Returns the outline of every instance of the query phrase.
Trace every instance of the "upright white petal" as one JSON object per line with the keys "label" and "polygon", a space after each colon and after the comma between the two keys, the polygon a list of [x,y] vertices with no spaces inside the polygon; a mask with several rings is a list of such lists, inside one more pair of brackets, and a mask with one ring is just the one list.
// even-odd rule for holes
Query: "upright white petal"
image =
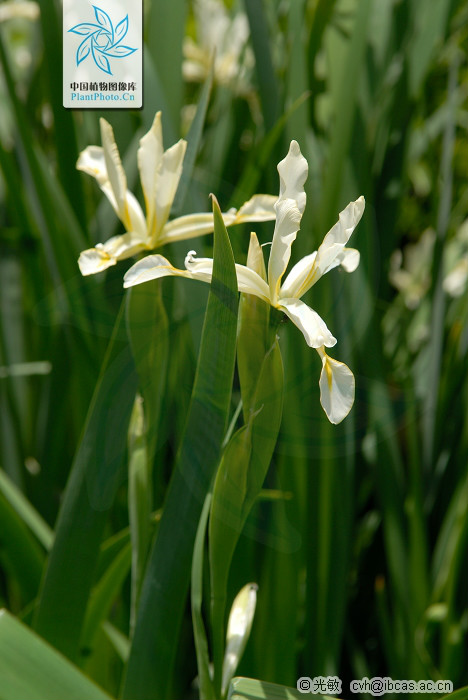
{"label": "upright white petal", "polygon": [[90,145],[80,153],[77,161],[76,168],[94,177],[100,185],[108,181],[108,177],[103,148],[99,146]]}
{"label": "upright white petal", "polygon": [[[318,250],[314,265],[307,279],[303,285],[301,295],[304,293],[319,280],[322,275],[335,267],[335,261],[342,253],[345,246],[363,214],[365,205],[365,201],[363,195],[354,202],[351,202],[339,215],[339,220],[326,235]],[[355,256],[353,261],[356,262]]]}
{"label": "upright white petal", "polygon": [[89,146],[80,153],[76,166],[78,169],[90,175],[95,178],[98,184],[108,199],[117,215],[120,217],[119,208],[109,181],[103,148],[98,146]]}
{"label": "upright white petal", "polygon": [[297,206],[296,200],[290,199],[280,199],[275,206],[276,212],[276,221],[272,244],[269,257],[268,274],[270,290],[270,298],[273,304],[277,302],[282,277],[290,260],[291,252],[291,246],[295,239],[300,226],[301,217],[301,213]]}
{"label": "upright white petal", "polygon": [[155,204],[156,175],[163,155],[163,140],[162,136],[161,111],[156,113],[151,129],[140,139],[140,144],[137,155],[138,166],[144,196],[149,229],[151,228]]}
{"label": "upright white petal", "polygon": [[306,195],[304,189],[304,184],[307,178],[308,172],[308,165],[306,160],[302,155],[298,144],[294,139],[290,145],[289,151],[286,157],[279,163],[277,167],[280,177],[280,199],[294,199],[301,214],[304,212],[306,201]]}
{"label": "upright white petal", "polygon": [[126,201],[127,183],[125,173],[120,158],[118,148],[116,144],[112,127],[105,119],[100,118],[101,135],[106,169],[111,188],[115,198],[120,217],[127,229],[130,228],[128,218],[126,207]]}
{"label": "upright white petal", "polygon": [[281,297],[293,297],[300,298],[303,294],[302,289],[313,267],[317,253],[315,250],[314,252],[304,257],[295,264],[290,271],[281,287],[280,294]]}
{"label": "upright white petal", "polygon": [[180,179],[187,144],[185,140],[181,140],[163,153],[160,166],[156,175],[155,182],[154,200],[155,206],[155,236],[151,243],[153,247],[160,244],[158,238],[158,234],[163,228],[169,217],[170,212]]}
{"label": "upright white petal", "polygon": [[[314,278],[314,271],[316,271],[315,261],[317,256],[317,251],[306,256],[296,263],[288,274],[281,288],[280,296],[300,298],[315,282],[319,277]],[[340,265],[348,273],[352,272],[358,267],[360,259],[360,254],[358,250],[350,248],[343,247],[323,274]],[[310,284],[311,279],[314,281]]]}
{"label": "upright white petal", "polygon": [[118,203],[108,175],[106,160],[103,147],[94,146],[90,146],[80,153],[76,167],[80,170],[94,177],[98,183],[101,189],[108,199],[117,215],[128,230],[137,232],[143,240],[146,236],[146,221],[140,205],[132,193],[128,190],[125,191],[124,198],[124,205]]}
{"label": "upright white petal", "polygon": [[331,333],[322,318],[313,310],[303,302],[295,298],[285,299],[281,298],[278,304],[278,308],[284,312],[302,332],[307,343],[310,347],[317,348],[324,346],[329,347],[333,347],[337,341]]}
{"label": "upright white petal", "polygon": [[346,364],[339,362],[328,356],[323,348],[317,348],[322,360],[322,369],[319,382],[320,390],[320,398],[321,404],[331,423],[336,424],[340,423],[348,414],[353,406],[355,393],[355,380],[353,374]]}
{"label": "upright white petal", "polygon": [[245,649],[250,634],[255,612],[258,586],[254,583],[250,583],[243,587],[234,600],[229,616],[226,639],[226,646],[223,664],[222,683],[222,695],[224,696],[227,690],[229,684],[236,670]]}
{"label": "upright white petal", "polygon": [[246,267],[254,271],[266,282],[267,280],[266,270],[262,248],[260,245],[256,234],[252,231],[250,238]]}
{"label": "upright white petal", "polygon": [[138,201],[131,191],[127,190],[126,195],[126,199],[127,223],[126,227],[129,233],[131,233],[138,237],[141,243],[142,243],[146,249],[151,247],[148,235],[147,222],[141,207]]}
{"label": "upright white petal", "polygon": [[267,303],[270,303],[268,285],[257,272],[241,264],[235,264],[238,284],[238,290],[241,292],[255,295]]}
{"label": "upright white petal", "polygon": [[[357,249],[345,247],[344,246],[328,266],[327,268],[322,271],[322,276],[340,265],[346,272],[350,273],[356,270],[359,265],[360,259],[360,253]],[[311,286],[307,284],[308,280],[306,277],[303,284],[304,289],[307,291]],[[314,284],[320,277],[314,277]],[[300,296],[304,293],[301,288],[299,296]]]}

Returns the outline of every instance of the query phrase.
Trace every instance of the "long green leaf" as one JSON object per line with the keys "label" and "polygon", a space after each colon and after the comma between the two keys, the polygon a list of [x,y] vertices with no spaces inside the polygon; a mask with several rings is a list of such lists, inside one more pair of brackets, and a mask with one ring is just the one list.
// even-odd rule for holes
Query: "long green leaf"
{"label": "long green leaf", "polygon": [[80,635],[108,511],[123,477],[121,469],[126,447],[126,433],[137,385],[136,375],[128,344],[123,342],[123,308],[117,320],[93,399],[83,437],[74,461],[55,531],[56,535],[44,580],[35,625],[38,632],[70,658],[78,657]]}
{"label": "long green leaf", "polygon": [[237,312],[237,281],[231,247],[218,205],[214,199],[214,262],[213,275],[203,329],[197,370],[185,433],[167,495],[158,533],[150,558],[140,600],[140,606],[124,689],[124,697],[133,700],[165,699],[171,696],[172,672],[183,610],[189,582],[194,541],[203,504],[218,461],[227,423],[234,367]]}
{"label": "long green leaf", "polygon": [[131,546],[129,542],[118,554],[95,587],[91,593],[83,626],[81,645],[82,654],[85,656],[93,652],[93,647],[95,638],[100,626],[106,619],[122,586],[130,571],[131,565]]}
{"label": "long green leaf", "polygon": [[344,170],[344,163],[349,152],[358,85],[363,74],[362,70],[367,40],[368,24],[370,13],[371,0],[360,0],[358,4],[353,33],[346,51],[346,56],[341,67],[340,88],[334,105],[335,119],[331,136],[328,166],[324,187],[320,221],[324,232],[336,219]]}
{"label": "long green leaf", "polygon": [[50,549],[52,545],[54,535],[52,530],[23,494],[8,477],[4,471],[0,469],[0,491],[12,507],[46,550]]}
{"label": "long green leaf", "polygon": [[[172,122],[178,132],[183,93],[182,64],[182,48],[184,33],[186,9],[186,2],[182,0],[174,0],[170,2],[163,0],[155,0],[151,3],[147,26],[147,47],[156,68],[161,86],[166,97]],[[169,113],[162,117],[164,129],[169,118]]]}
{"label": "long green leaf", "polygon": [[261,490],[272,456],[281,423],[283,392],[283,366],[278,342],[276,339],[265,356],[261,368],[254,400],[251,407],[248,423],[235,434],[227,446],[215,480],[209,530],[210,538],[210,559],[212,610],[212,622],[214,645],[215,689],[219,697],[221,689],[221,673],[224,654],[224,623],[228,574],[235,548],[251,509]]}
{"label": "long green leaf", "polygon": [[211,91],[213,79],[213,70],[211,70],[204,84],[198,101],[197,110],[190,127],[187,137],[187,148],[181,177],[171,211],[172,215],[176,216],[181,214],[187,194],[190,185],[197,155],[200,147]]}
{"label": "long green leaf", "polygon": [[[232,679],[228,695],[228,700],[300,700],[304,698],[304,694],[297,689],[253,679],[240,677]],[[319,695],[313,695],[320,700],[329,696]]]}
{"label": "long green leaf", "polygon": [[0,521],[1,525],[0,538],[0,560],[2,567],[16,583],[20,592],[21,603],[22,607],[32,600],[37,594],[40,584],[42,569],[45,559],[43,550],[22,519],[2,493],[0,493]]}
{"label": "long green leaf", "polygon": [[17,620],[3,609],[0,613],[0,700],[65,700],[111,700],[109,696],[32,631]]}
{"label": "long green leaf", "polygon": [[76,215],[83,225],[85,221],[84,210],[84,198],[79,173],[75,168],[78,152],[75,125],[72,111],[63,108],[62,99],[62,83],[57,74],[57,66],[62,65],[61,47],[62,43],[61,8],[57,0],[42,0],[40,16],[42,33],[44,45],[48,49],[44,51],[44,67],[48,75],[47,85],[54,119],[53,135],[55,140],[60,182],[69,198]]}
{"label": "long green leaf", "polygon": [[203,570],[205,539],[211,503],[211,492],[206,498],[199,524],[195,541],[192,565],[191,586],[191,605],[194,636],[197,659],[198,675],[200,690],[200,700],[217,700],[210,674],[209,653],[208,642],[202,612],[203,586]]}
{"label": "long green leaf", "polygon": [[249,22],[255,59],[263,116],[267,131],[273,127],[280,113],[280,102],[278,88],[278,83],[275,73],[271,51],[272,44],[269,37],[269,30],[263,0],[244,0],[245,7]]}

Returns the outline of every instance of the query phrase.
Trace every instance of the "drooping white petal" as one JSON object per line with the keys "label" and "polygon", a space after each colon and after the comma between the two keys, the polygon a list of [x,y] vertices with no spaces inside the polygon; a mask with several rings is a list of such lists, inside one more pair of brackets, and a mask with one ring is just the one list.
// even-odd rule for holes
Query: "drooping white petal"
{"label": "drooping white petal", "polygon": [[[339,215],[339,220],[326,235],[318,250],[314,264],[307,279],[302,286],[301,291],[301,295],[304,293],[319,280],[322,275],[335,267],[335,261],[342,253],[343,249],[361,218],[364,211],[365,203],[364,197],[362,196],[355,201],[350,203]],[[337,264],[341,264],[341,259]],[[355,256],[353,261],[356,262]]]}
{"label": "drooping white petal", "polygon": [[[235,264],[238,288],[238,291],[255,295],[269,303],[269,292],[267,283],[253,270],[241,264]],[[193,279],[201,279],[207,282],[211,282],[213,266],[213,259],[209,258],[195,258],[195,251],[190,251],[186,257],[185,262],[186,269],[195,275]]]}
{"label": "drooping white petal", "polygon": [[[158,245],[162,245],[179,240],[185,240],[213,232],[214,225],[213,220],[213,214],[209,212],[186,215],[169,221],[164,225],[163,230],[158,233]],[[277,198],[269,195],[255,195],[238,210],[233,208],[221,214],[226,227],[248,222],[266,221],[275,219],[276,213],[274,208]]]}
{"label": "drooping white petal", "polygon": [[186,141],[181,139],[164,153],[161,160],[161,164],[156,174],[155,181],[154,199],[155,207],[155,237],[152,241],[153,246],[159,245],[158,234],[163,228],[169,217],[170,212],[180,179],[182,171],[182,167],[187,145]]}
{"label": "drooping white petal", "polygon": [[304,257],[294,265],[288,274],[281,288],[280,293],[280,297],[293,297],[300,298],[302,295],[302,287],[307,279],[313,266],[318,251],[314,251],[314,252]]}
{"label": "drooping white petal", "polygon": [[95,248],[89,249],[81,252],[78,261],[81,274],[84,276],[95,274],[104,270],[116,264],[117,260],[113,258],[99,245]]}
{"label": "drooping white petal", "polygon": [[[268,290],[268,285],[256,272],[243,265],[236,263],[237,289],[241,292],[248,294],[252,294],[269,303]],[[204,282],[211,282],[211,277],[213,273],[213,258],[195,258],[195,250],[191,250],[185,258],[185,266],[189,272],[195,275],[194,279],[203,279]]]}
{"label": "drooping white petal", "polygon": [[130,231],[126,233],[112,237],[103,244],[100,245],[105,252],[117,260],[121,260],[126,259],[146,249],[146,244],[145,240],[141,238],[139,232]]}
{"label": "drooping white petal", "polygon": [[139,261],[128,270],[124,277],[124,287],[134,286],[148,281],[168,276],[178,276],[210,283],[211,281],[213,265],[213,260],[208,258],[195,259],[195,251],[190,251],[186,257],[185,262],[186,270],[175,268],[164,256],[157,254],[148,256]]}
{"label": "drooping white petal", "polygon": [[149,225],[150,227],[154,213],[156,178],[156,174],[160,165],[163,154],[163,140],[162,136],[161,111],[156,113],[151,129],[140,139],[140,144],[137,155],[138,166],[145,201],[146,211]]}
{"label": "drooping white petal", "polygon": [[360,253],[357,249],[345,247],[337,257],[338,263],[346,272],[350,273],[356,270],[359,265],[360,261]]}
{"label": "drooping white petal", "polygon": [[240,207],[235,216],[235,223],[253,222],[257,222],[274,220],[276,217],[275,205],[278,198],[272,195],[259,194],[252,197]]}
{"label": "drooping white petal", "polygon": [[[163,228],[158,234],[158,245],[164,245],[168,243],[183,240],[187,240],[202,235],[213,232],[214,225],[213,220],[213,213],[199,213],[181,216],[166,223]],[[225,219],[225,224],[228,225]]]}
{"label": "drooping white petal", "polygon": [[306,201],[306,195],[304,191],[304,184],[307,178],[308,172],[308,165],[306,160],[302,155],[298,144],[294,139],[290,145],[289,151],[286,157],[279,163],[277,167],[280,177],[280,199],[294,199],[301,214],[304,212]]}
{"label": "drooping white petal", "polygon": [[128,230],[130,228],[126,208],[126,201],[127,183],[125,173],[120,158],[118,148],[116,144],[112,127],[105,119],[100,118],[101,135],[106,169],[109,182],[116,201],[120,218]]}
{"label": "drooping white petal", "polygon": [[84,251],[80,254],[78,262],[80,270],[83,275],[95,274],[104,270],[122,260],[132,256],[140,252],[146,248],[144,241],[142,242],[141,236],[136,232],[129,232],[111,238],[103,244],[99,243],[96,247]]}
{"label": "drooping white petal", "polygon": [[196,279],[210,283],[211,283],[214,262],[212,258],[196,258],[196,251],[193,250],[188,252],[184,262],[186,270]]}
{"label": "drooping white petal", "polygon": [[185,270],[181,270],[174,268],[170,262],[166,258],[158,254],[147,256],[133,265],[127,272],[124,277],[124,287],[126,288],[152,280],[168,276],[176,276],[193,278],[193,274]]}
{"label": "drooping white petal", "polygon": [[222,683],[222,695],[224,696],[245,649],[250,634],[255,612],[258,586],[254,583],[250,583],[243,587],[234,600],[229,616],[226,639],[226,646],[223,664]]}
{"label": "drooping white petal", "polygon": [[269,258],[268,273],[270,292],[270,297],[274,305],[277,300],[282,276],[289,262],[291,254],[291,246],[295,239],[300,226],[301,217],[301,213],[297,206],[296,200],[290,199],[279,199],[275,206],[276,212],[276,221],[272,244]]}
{"label": "drooping white petal", "polygon": [[322,359],[322,369],[319,382],[320,390],[320,398],[321,404],[331,423],[338,424],[347,416],[353,405],[355,393],[355,380],[353,374],[346,364],[337,361],[327,355],[323,348],[317,349]]}
{"label": "drooping white petal", "polygon": [[322,318],[312,309],[299,299],[293,298],[281,298],[278,303],[278,308],[284,312],[302,332],[307,343],[310,347],[317,348],[324,346],[329,347],[333,347],[337,341],[331,333]]}
{"label": "drooping white petal", "polygon": [[[150,255],[137,262],[129,269],[124,277],[124,287],[128,287],[148,281],[168,276],[178,276],[210,283],[213,269],[213,258],[195,258],[195,251],[189,251],[185,259],[185,270],[176,269],[167,259],[160,255]],[[268,286],[257,273],[242,265],[236,264],[236,272],[239,291],[255,295],[269,303]]]}

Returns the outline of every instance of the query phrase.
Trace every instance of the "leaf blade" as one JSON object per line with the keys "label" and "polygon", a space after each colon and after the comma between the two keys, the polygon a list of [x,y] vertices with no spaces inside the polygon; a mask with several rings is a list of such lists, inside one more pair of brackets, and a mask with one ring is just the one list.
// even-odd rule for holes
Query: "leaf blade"
{"label": "leaf blade", "polygon": [[213,275],[203,329],[196,375],[185,433],[167,495],[158,533],[150,558],[141,596],[140,606],[124,688],[123,697],[135,700],[157,697],[162,700],[169,697],[172,679],[171,675],[182,614],[189,584],[193,547],[204,500],[217,464],[227,423],[234,367],[238,296],[233,254],[218,204],[214,199],[214,260]]}

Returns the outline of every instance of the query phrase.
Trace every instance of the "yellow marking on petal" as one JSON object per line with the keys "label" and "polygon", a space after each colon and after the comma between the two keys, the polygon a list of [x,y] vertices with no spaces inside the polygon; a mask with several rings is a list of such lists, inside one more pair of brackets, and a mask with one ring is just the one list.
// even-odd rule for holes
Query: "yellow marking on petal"
{"label": "yellow marking on petal", "polygon": [[327,376],[327,381],[329,390],[331,391],[332,389],[332,383],[333,379],[332,375],[332,371],[328,361],[328,357],[326,355],[326,359],[324,364],[324,368],[326,372]]}

